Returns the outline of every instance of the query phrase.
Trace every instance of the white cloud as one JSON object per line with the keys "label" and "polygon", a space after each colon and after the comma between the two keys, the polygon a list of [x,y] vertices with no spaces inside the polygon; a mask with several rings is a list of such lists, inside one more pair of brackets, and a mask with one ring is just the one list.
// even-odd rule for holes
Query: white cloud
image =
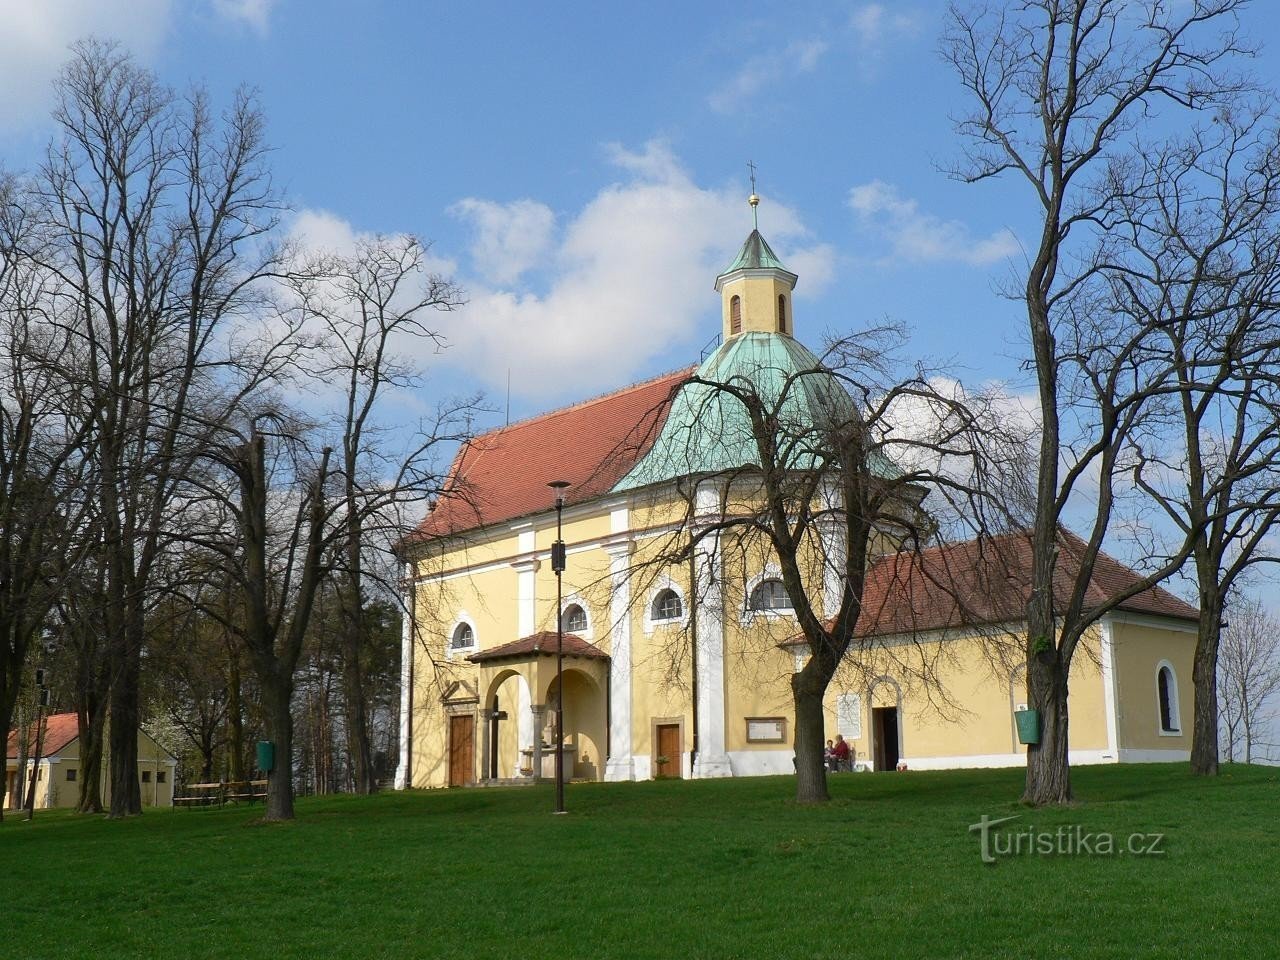
{"label": "white cloud", "polygon": [[[634,380],[652,359],[674,345],[703,342],[718,330],[718,302],[712,289],[713,277],[726,266],[750,226],[741,185],[713,189],[696,185],[667,145],[652,141],[636,152],[612,145],[609,156],[626,178],[601,190],[582,210],[571,216],[538,261],[528,265],[546,293],[532,293],[527,287],[462,280],[470,301],[461,311],[442,318],[452,346],[445,356],[490,386],[503,388],[510,368],[513,392],[537,399],[584,395]],[[805,231],[792,209],[768,202],[760,208],[765,231],[781,258],[801,275],[801,290],[818,286],[833,272],[834,256],[829,246],[804,246]]]}
{"label": "white cloud", "polygon": [[213,8],[215,13],[228,20],[244,24],[263,36],[268,32],[271,12],[276,0],[213,0]]}
{"label": "white cloud", "polygon": [[469,251],[474,266],[484,280],[497,284],[511,284],[533,265],[543,259],[552,242],[555,219],[553,211],[546,205],[527,199],[504,204],[468,197],[452,206],[449,212],[474,226],[475,236]]}
{"label": "white cloud", "polygon": [[883,3],[863,3],[855,10],[850,19],[850,25],[861,47],[865,50],[873,50],[879,52],[886,41],[895,35],[909,34],[917,29],[916,19],[910,13],[889,12]]}
{"label": "white cloud", "polygon": [[712,93],[708,100],[711,107],[718,112],[727,113],[736,110],[746,101],[767,86],[792,76],[796,76],[813,71],[830,46],[823,39],[794,40],[780,51],[761,55],[748,59],[741,69],[721,87]]}
{"label": "white cloud", "polygon": [[852,188],[849,197],[849,205],[864,228],[878,232],[890,247],[890,253],[882,259],[915,262],[957,261],[974,266],[983,266],[998,262],[1016,254],[1020,248],[1011,230],[1001,229],[982,239],[973,239],[967,226],[958,220],[946,220],[921,210],[914,199],[903,197],[895,186],[878,179]]}
{"label": "white cloud", "polygon": [[0,131],[24,127],[47,117],[53,100],[52,82],[69,56],[69,45],[90,34],[119,41],[127,50],[144,61],[154,53],[169,32],[173,10],[172,0],[0,0],[0,111]]}

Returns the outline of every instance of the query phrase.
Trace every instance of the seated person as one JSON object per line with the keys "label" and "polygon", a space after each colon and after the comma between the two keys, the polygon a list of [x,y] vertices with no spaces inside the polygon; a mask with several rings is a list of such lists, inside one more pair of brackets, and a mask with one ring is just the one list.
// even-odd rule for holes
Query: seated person
{"label": "seated person", "polygon": [[833,752],[833,740],[827,740],[823,756],[825,766],[832,772],[836,772],[836,761]]}
{"label": "seated person", "polygon": [[834,770],[852,770],[851,751],[849,745],[844,739],[842,735],[838,734],[834,745],[832,748],[832,756],[835,762]]}

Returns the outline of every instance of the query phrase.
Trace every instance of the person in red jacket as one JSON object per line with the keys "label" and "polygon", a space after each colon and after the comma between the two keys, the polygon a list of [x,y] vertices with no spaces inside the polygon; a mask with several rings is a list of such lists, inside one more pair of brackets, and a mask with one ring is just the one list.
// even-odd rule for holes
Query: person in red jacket
{"label": "person in red jacket", "polygon": [[848,743],[844,740],[842,735],[837,734],[835,743],[832,749],[832,755],[835,761],[835,769],[840,770],[847,770],[851,769],[851,751]]}

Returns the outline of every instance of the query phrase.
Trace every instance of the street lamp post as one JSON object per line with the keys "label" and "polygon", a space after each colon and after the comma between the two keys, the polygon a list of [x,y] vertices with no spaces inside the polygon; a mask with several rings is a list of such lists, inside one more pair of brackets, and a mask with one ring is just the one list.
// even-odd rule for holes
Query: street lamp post
{"label": "street lamp post", "polygon": [[562,534],[562,514],[565,501],[565,490],[569,485],[568,481],[558,480],[548,484],[556,493],[555,503],[557,524],[555,541],[551,551],[552,568],[557,580],[557,632],[556,677],[557,696],[555,724],[556,735],[555,754],[555,814],[565,814],[564,798],[563,713],[564,696],[563,685],[563,632],[562,597],[562,577],[566,563],[566,552]]}

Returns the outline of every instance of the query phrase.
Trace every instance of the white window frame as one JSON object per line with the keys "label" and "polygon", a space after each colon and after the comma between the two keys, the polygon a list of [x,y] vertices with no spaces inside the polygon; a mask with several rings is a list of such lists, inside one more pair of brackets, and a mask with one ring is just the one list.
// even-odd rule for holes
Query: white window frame
{"label": "white window frame", "polygon": [[[1159,736],[1170,737],[1179,737],[1183,736],[1177,674],[1176,670],[1170,661],[1163,659],[1157,663],[1155,677],[1156,719]],[[1161,672],[1167,668],[1169,674],[1169,706],[1170,720],[1173,725],[1173,729],[1165,729],[1162,722],[1160,699],[1160,682]]]}
{"label": "white window frame", "polygon": [[757,587],[767,580],[775,580],[782,581],[781,569],[770,564],[762,572],[746,581],[743,599],[741,622],[745,625],[749,625],[755,618],[760,617],[771,620],[778,619],[796,620],[794,608],[755,610],[751,609],[751,597]]}
{"label": "white window frame", "polygon": [[[664,577],[654,583],[648,593],[645,606],[643,625],[644,633],[649,636],[659,627],[677,626],[684,627],[688,625],[690,612],[686,592],[668,578]],[[659,594],[669,589],[674,592],[680,600],[682,612],[681,616],[677,618],[655,619],[653,615],[654,605]]]}
{"label": "white window frame", "polygon": [[[474,619],[465,611],[459,611],[445,638],[445,653],[447,661],[458,657],[464,657],[478,650],[478,632]],[[468,646],[454,647],[453,640],[459,628],[465,624],[471,629],[472,643]]]}
{"label": "white window frame", "polygon": [[[578,636],[587,641],[594,640],[595,629],[595,619],[588,603],[576,592],[563,598],[559,614],[559,622],[564,624],[564,633]],[[587,627],[585,631],[572,631],[564,619],[564,615],[567,610],[575,605],[581,608],[587,620]]]}

